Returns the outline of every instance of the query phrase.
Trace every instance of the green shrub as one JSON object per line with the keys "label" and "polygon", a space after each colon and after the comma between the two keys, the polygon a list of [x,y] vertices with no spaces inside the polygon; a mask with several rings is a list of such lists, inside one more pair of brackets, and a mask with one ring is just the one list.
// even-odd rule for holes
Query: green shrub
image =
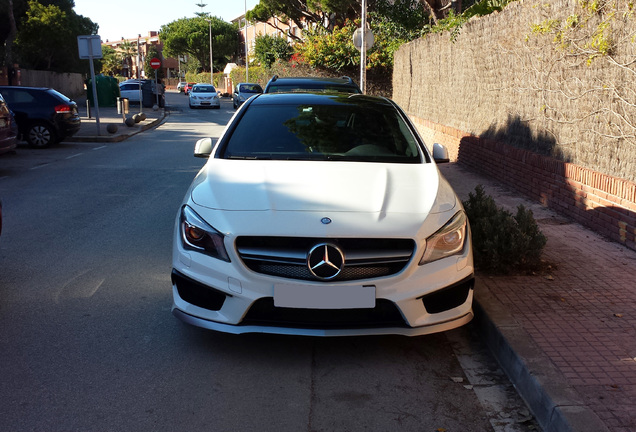
{"label": "green shrub", "polygon": [[475,189],[475,193],[470,192],[468,200],[463,203],[471,226],[475,267],[482,271],[497,273],[509,273],[530,271],[539,269],[542,264],[541,255],[547,240],[540,230],[534,218],[531,210],[527,209],[522,205],[518,206],[516,215],[502,208],[498,208],[493,198],[485,194],[483,187],[479,184]]}

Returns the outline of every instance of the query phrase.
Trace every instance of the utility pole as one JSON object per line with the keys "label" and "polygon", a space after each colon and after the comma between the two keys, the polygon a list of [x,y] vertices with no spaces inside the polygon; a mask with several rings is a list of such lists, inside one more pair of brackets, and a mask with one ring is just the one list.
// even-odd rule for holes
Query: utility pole
{"label": "utility pole", "polygon": [[246,76],[245,81],[249,83],[249,68],[248,51],[247,30],[247,19],[246,15],[247,11],[246,0],[245,1],[245,18],[244,27],[245,49],[245,62]]}
{"label": "utility pole", "polygon": [[139,88],[139,99],[140,113],[143,113],[143,105],[142,88],[140,70],[141,65],[140,60],[140,40],[141,34],[138,34],[137,43],[137,76]]}
{"label": "utility pole", "polygon": [[362,41],[360,50],[361,54],[360,73],[360,87],[363,94],[366,94],[366,46],[365,42],[366,28],[366,0],[362,0],[362,6],[361,41]]}
{"label": "utility pole", "polygon": [[213,84],[213,48],[212,43],[211,20],[211,15],[207,13],[203,12],[203,8],[208,4],[198,3],[195,5],[201,8],[201,12],[195,14],[203,18],[209,23],[209,38],[210,60],[210,68],[211,70],[210,83]]}

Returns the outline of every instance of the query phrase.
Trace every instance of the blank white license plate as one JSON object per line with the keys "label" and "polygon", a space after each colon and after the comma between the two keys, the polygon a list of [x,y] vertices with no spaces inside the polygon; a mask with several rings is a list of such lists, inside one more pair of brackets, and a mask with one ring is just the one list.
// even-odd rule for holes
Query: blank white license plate
{"label": "blank white license plate", "polygon": [[274,306],[281,307],[319,309],[338,309],[361,308],[371,308],[375,307],[375,286],[371,285],[367,286],[321,286],[317,285],[311,286],[305,286],[281,284],[274,285]]}

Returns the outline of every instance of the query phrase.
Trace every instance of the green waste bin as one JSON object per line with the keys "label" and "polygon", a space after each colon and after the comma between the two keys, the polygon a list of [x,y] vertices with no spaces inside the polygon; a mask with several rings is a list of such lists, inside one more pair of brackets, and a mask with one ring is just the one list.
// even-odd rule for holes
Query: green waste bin
{"label": "green waste bin", "polygon": [[[112,77],[101,74],[95,77],[98,103],[100,107],[116,107],[117,99],[120,96],[118,80]],[[91,106],[96,106],[93,99],[92,80],[87,80],[87,98],[90,102]]]}

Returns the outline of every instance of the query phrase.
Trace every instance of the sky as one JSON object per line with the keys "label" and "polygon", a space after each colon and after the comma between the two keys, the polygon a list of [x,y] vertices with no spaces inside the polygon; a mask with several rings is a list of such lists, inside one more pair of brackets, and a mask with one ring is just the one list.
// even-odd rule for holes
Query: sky
{"label": "sky", "polygon": [[[228,22],[244,14],[246,5],[248,11],[260,2],[257,0],[187,0],[183,1],[165,0],[145,0],[141,1],[119,0],[100,1],[96,0],[74,0],[76,13],[90,19],[99,25],[99,35],[103,41],[119,40],[123,37],[127,39],[136,38],[138,34],[145,36],[151,31],[159,31],[161,26],[185,17],[190,18],[194,17],[196,12],[207,12]],[[203,9],[196,5],[200,2],[206,5]]]}

